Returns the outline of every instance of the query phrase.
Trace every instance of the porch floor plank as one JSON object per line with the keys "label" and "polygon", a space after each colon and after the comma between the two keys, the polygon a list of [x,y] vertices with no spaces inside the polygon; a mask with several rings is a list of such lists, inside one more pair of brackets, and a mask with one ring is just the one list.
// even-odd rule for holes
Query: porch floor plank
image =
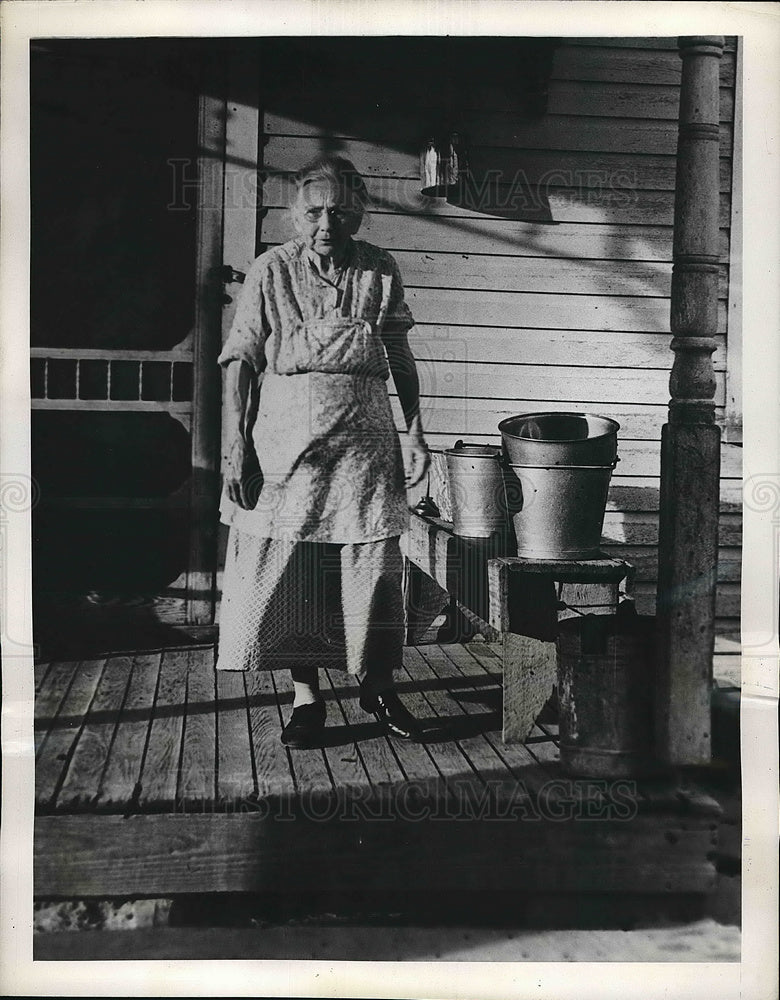
{"label": "porch floor plank", "polygon": [[75,747],[57,799],[57,810],[76,811],[93,803],[97,797],[103,772],[114,740],[132,669],[132,656],[116,656],[108,659],[85,718],[83,728]]}
{"label": "porch floor plank", "polygon": [[235,804],[245,802],[256,793],[244,672],[238,671],[216,671],[217,706],[217,797],[220,802]]}
{"label": "porch floor plank", "polygon": [[214,671],[214,651],[212,647],[194,648],[189,651],[186,687],[186,712],[182,748],[180,781],[177,796],[182,806],[201,804],[212,807],[216,798],[216,691]]}
{"label": "porch floor plank", "polygon": [[290,797],[294,795],[295,787],[290,768],[288,755],[279,738],[281,728],[280,717],[273,680],[270,671],[252,671],[246,673],[245,680],[249,713],[250,736],[259,796]]}
{"label": "porch floor plank", "polygon": [[188,662],[188,650],[165,650],[162,657],[152,719],[140,783],[138,801],[141,808],[161,808],[172,809],[176,802],[185,708],[185,698]]}
{"label": "porch floor plank", "polygon": [[479,727],[480,732],[457,741],[467,754],[472,764],[482,777],[493,781],[514,780],[514,776],[490,739],[489,728],[501,729],[500,708],[498,717],[489,709],[485,711],[484,705],[475,705],[468,697],[468,688],[463,687],[463,676],[448,658],[442,646],[433,645],[421,647],[419,651],[433,673],[447,687],[446,699],[454,709]]}
{"label": "porch floor plank", "polygon": [[[538,763],[524,744],[504,744],[501,735],[502,722],[501,709],[502,690],[497,678],[486,674],[473,657],[463,646],[455,644],[437,647],[440,653],[431,654],[432,662],[439,676],[453,679],[462,678],[466,686],[453,688],[453,695],[467,713],[474,714],[481,712],[481,706],[487,706],[495,716],[494,725],[484,733],[485,738],[507,769],[512,779],[524,779],[526,772]],[[494,682],[488,685],[481,683],[487,676]]]}
{"label": "porch floor plank", "polygon": [[442,690],[439,679],[426,658],[418,648],[410,647],[410,656],[405,659],[405,665],[410,677],[417,682],[422,682],[426,690],[424,696],[435,713],[443,735],[450,735],[449,743],[460,751],[463,759],[460,770],[461,777],[469,775],[470,769],[479,785],[483,783],[482,769],[492,772],[498,767],[509,777],[508,772],[485,739],[483,732],[472,735],[475,727],[470,723],[468,715],[452,696],[452,692]]}
{"label": "porch floor plank", "polygon": [[39,754],[57,717],[60,708],[68,693],[70,685],[79,665],[79,661],[59,661],[52,664],[41,684],[36,690],[35,703],[35,745],[36,757]]}
{"label": "porch floor plank", "polygon": [[355,750],[362,762],[371,786],[378,787],[396,784],[406,779],[388,738],[381,732],[377,723],[359,707],[359,688],[353,684],[350,688],[340,687],[332,672],[327,669],[324,674],[340,710],[341,717],[340,724],[347,726],[356,737]]}
{"label": "porch floor plank", "polygon": [[139,653],[134,656],[131,675],[124,705],[120,714],[117,732],[102,777],[95,805],[100,810],[127,810],[140,788],[140,780],[151,722],[162,657],[161,651],[147,653]]}
{"label": "porch floor plank", "polygon": [[34,684],[36,696],[40,692],[42,688],[49,670],[53,665],[52,661],[44,661],[34,663]]}
{"label": "porch floor plank", "polygon": [[[437,765],[437,749],[435,744],[421,743],[390,738],[390,744],[407,781],[414,781],[418,790],[423,787],[446,795],[442,772]],[[397,689],[403,703],[423,724],[430,717],[430,707],[424,698],[404,674],[398,674]],[[408,659],[408,646],[404,650],[404,659]],[[361,711],[356,698],[355,703],[356,711]],[[370,717],[363,715],[364,719]]]}
{"label": "porch floor plank", "polygon": [[36,802],[49,808],[53,807],[72,752],[79,737],[85,717],[93,698],[106,662],[105,658],[80,662],[46,741],[45,752],[41,754],[36,767]]}
{"label": "porch floor plank", "polygon": [[326,697],[327,719],[324,752],[330,774],[337,791],[351,793],[355,790],[370,786],[369,774],[356,740],[354,731],[345,724],[343,711],[340,705],[340,699],[346,700],[356,692],[356,687],[350,684],[350,688],[333,688],[333,697]]}
{"label": "porch floor plank", "polygon": [[[469,764],[459,747],[451,739],[428,737],[423,748],[428,754],[435,768],[436,776],[432,776],[440,788],[440,796],[455,801],[455,791],[448,782],[462,781],[472,774]],[[432,705],[427,694],[409,670],[409,663],[420,656],[415,647],[405,647],[404,652],[404,670],[405,680],[400,673],[398,688],[408,709],[428,728],[441,724],[439,716]],[[430,676],[425,665],[424,670]]]}
{"label": "porch floor plank", "polygon": [[[332,794],[334,787],[333,780],[322,748],[305,751],[287,749],[285,750],[290,774],[293,780],[296,793],[300,796],[313,797]],[[288,670],[275,670],[270,673],[276,694],[279,718],[279,728],[275,737],[278,741],[282,727],[288,720],[292,710],[293,694],[293,684]]]}

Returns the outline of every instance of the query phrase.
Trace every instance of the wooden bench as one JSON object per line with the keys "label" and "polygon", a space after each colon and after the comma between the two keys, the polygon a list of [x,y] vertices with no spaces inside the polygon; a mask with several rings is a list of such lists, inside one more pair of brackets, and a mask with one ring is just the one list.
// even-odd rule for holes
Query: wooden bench
{"label": "wooden bench", "polygon": [[631,576],[632,569],[626,561],[605,557],[583,560],[538,560],[508,555],[511,539],[497,534],[488,539],[458,537],[449,522],[411,512],[409,530],[405,537],[407,644],[414,644],[421,628],[427,628],[448,596],[457,609],[500,655],[503,667],[503,740],[507,743],[524,741],[553,689],[557,674],[556,641],[559,621],[580,614],[615,614],[620,600],[620,583]]}

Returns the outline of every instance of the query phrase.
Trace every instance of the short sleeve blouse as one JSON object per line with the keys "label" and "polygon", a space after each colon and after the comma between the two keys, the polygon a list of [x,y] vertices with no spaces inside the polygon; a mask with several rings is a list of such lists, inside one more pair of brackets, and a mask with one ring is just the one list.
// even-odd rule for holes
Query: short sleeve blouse
{"label": "short sleeve blouse", "polygon": [[244,360],[258,373],[273,367],[273,354],[267,355],[266,346],[270,336],[283,337],[286,330],[294,330],[310,320],[316,320],[335,307],[345,316],[367,320],[380,333],[406,331],[414,325],[414,320],[404,297],[403,285],[397,263],[388,252],[362,240],[354,240],[338,290],[319,275],[302,240],[297,238],[259,255],[248,272],[240,295],[231,329],[218,360],[223,366],[233,360]]}

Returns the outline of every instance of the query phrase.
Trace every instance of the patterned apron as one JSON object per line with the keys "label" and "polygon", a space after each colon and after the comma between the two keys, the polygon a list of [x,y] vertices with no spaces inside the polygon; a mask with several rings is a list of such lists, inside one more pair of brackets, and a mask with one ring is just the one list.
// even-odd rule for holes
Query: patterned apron
{"label": "patterned apron", "polygon": [[268,365],[263,379],[253,437],[263,476],[263,486],[255,510],[243,511],[224,497],[221,506],[223,521],[256,536],[291,540],[345,543],[373,541],[404,533],[408,520],[402,456],[387,391],[388,365],[377,328],[364,319],[342,316],[336,310],[284,332],[283,339],[272,333],[266,346]]}

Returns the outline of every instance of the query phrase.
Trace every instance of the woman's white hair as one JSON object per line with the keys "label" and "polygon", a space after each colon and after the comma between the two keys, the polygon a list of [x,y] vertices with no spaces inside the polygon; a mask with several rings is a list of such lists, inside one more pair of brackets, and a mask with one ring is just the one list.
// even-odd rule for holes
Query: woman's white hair
{"label": "woman's white hair", "polygon": [[348,158],[332,155],[325,155],[313,161],[298,171],[293,178],[297,196],[310,182],[323,181],[332,183],[346,193],[348,208],[363,215],[369,200],[368,192],[362,176],[353,163]]}

